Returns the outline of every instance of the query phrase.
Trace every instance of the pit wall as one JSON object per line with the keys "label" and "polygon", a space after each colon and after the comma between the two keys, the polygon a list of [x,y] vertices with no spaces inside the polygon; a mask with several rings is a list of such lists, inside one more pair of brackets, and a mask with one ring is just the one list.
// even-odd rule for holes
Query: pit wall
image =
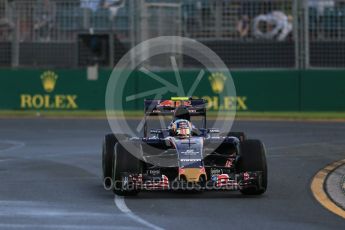
{"label": "pit wall", "polygon": [[[265,111],[345,111],[345,70],[279,70],[271,71],[235,71],[231,72],[236,88],[236,96],[224,95],[223,88],[230,79],[222,77],[222,73],[214,72],[213,74],[206,72],[193,96],[208,99],[210,110]],[[85,70],[35,69],[0,69],[0,110],[105,110],[105,92],[108,80],[111,74],[111,70],[99,69],[97,80],[89,80]],[[127,97],[159,88],[165,86],[141,72],[136,72],[131,74],[124,88],[123,103],[123,108],[127,110],[143,110],[143,97],[135,100],[126,100]],[[190,89],[200,70],[196,71],[184,71],[180,73],[185,92]],[[159,76],[177,86],[174,72],[155,72]],[[175,96],[174,93],[166,93],[165,97]],[[146,98],[154,98],[153,95]]]}

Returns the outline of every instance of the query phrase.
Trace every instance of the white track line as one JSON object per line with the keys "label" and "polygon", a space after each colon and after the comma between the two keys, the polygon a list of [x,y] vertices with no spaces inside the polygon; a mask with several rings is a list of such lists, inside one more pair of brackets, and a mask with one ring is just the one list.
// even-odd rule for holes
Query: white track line
{"label": "white track line", "polygon": [[17,141],[9,140],[0,140],[0,143],[10,144],[14,146],[9,147],[5,149],[0,150],[0,153],[5,152],[11,151],[21,148],[25,146],[25,144],[26,143]]}
{"label": "white track line", "polygon": [[[69,230],[73,229],[78,230],[89,230],[87,229],[94,230],[111,230],[115,228],[113,226],[89,225],[84,225],[54,224],[12,224],[0,223],[0,229],[13,229],[17,230],[18,229],[36,229],[34,230],[41,229],[52,229],[56,230],[57,229],[61,230],[64,229]],[[119,227],[116,229],[129,230],[136,230],[136,228],[128,227]]]}
{"label": "white track line", "polygon": [[149,228],[149,229],[162,230],[164,229],[149,222],[145,220],[134,214],[127,206],[124,200],[124,197],[115,195],[114,200],[114,202],[116,206],[121,212],[125,214],[130,218],[139,223]]}

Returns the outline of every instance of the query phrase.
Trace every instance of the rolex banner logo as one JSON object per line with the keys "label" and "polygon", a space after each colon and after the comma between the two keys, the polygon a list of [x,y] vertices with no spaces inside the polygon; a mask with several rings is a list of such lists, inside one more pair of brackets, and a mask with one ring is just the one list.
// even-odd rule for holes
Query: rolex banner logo
{"label": "rolex banner logo", "polygon": [[212,73],[209,77],[209,81],[210,81],[213,92],[217,94],[222,93],[224,89],[224,85],[226,80],[226,76],[224,74],[217,72],[216,73]]}
{"label": "rolex banner logo", "polygon": [[54,72],[50,71],[45,71],[41,76],[42,84],[44,89],[47,93],[51,93],[55,88],[56,82],[58,78],[58,77]]}
{"label": "rolex banner logo", "polygon": [[[73,94],[60,94],[54,93],[57,87],[59,77],[55,72],[51,71],[46,71],[36,78],[41,81],[41,83],[44,93],[43,94],[39,92],[32,94],[20,94],[20,108],[25,109],[60,109],[71,110],[78,109],[77,99],[77,95]],[[37,80],[37,85],[39,83]]]}
{"label": "rolex banner logo", "polygon": [[222,96],[219,94],[223,93],[227,78],[223,73],[219,72],[213,72],[208,78],[211,89],[214,94],[213,96],[209,95],[201,96],[201,98],[205,99],[207,102],[207,108],[210,110],[216,110],[233,111],[237,110],[238,111],[243,111],[248,110],[247,101],[247,97],[245,96],[236,96],[238,97],[230,96]]}

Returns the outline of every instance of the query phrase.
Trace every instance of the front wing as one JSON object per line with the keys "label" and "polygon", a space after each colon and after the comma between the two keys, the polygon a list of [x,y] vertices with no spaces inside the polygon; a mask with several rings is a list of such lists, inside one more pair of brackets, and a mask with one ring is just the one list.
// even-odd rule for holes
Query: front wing
{"label": "front wing", "polygon": [[234,173],[229,173],[215,174],[211,176],[207,181],[201,181],[197,183],[188,182],[180,180],[175,179],[170,181],[167,176],[163,174],[159,175],[139,174],[133,174],[123,173],[122,178],[122,190],[129,190],[133,189],[138,190],[203,190],[215,191],[220,190],[239,190],[252,187],[255,188],[261,188],[260,179],[262,176],[262,172],[258,171],[253,172],[245,172],[236,174]]}

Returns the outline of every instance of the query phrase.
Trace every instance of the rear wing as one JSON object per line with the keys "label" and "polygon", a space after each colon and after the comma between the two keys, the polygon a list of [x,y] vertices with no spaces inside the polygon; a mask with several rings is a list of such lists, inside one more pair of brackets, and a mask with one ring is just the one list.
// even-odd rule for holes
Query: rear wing
{"label": "rear wing", "polygon": [[172,116],[175,112],[176,108],[182,105],[186,107],[188,111],[191,116],[202,116],[203,120],[203,128],[206,128],[206,99],[194,99],[187,97],[172,97],[171,99],[167,99],[155,100],[148,99],[144,100],[144,110],[145,114],[144,131],[144,137],[148,137],[147,116]]}
{"label": "rear wing", "polygon": [[148,99],[144,100],[144,106],[145,116],[160,116],[173,115],[175,111],[176,108],[181,105],[185,106],[188,110],[190,115],[193,116],[206,116],[206,100],[204,99],[194,99],[186,97],[172,97],[171,99],[167,99],[155,100]]}

